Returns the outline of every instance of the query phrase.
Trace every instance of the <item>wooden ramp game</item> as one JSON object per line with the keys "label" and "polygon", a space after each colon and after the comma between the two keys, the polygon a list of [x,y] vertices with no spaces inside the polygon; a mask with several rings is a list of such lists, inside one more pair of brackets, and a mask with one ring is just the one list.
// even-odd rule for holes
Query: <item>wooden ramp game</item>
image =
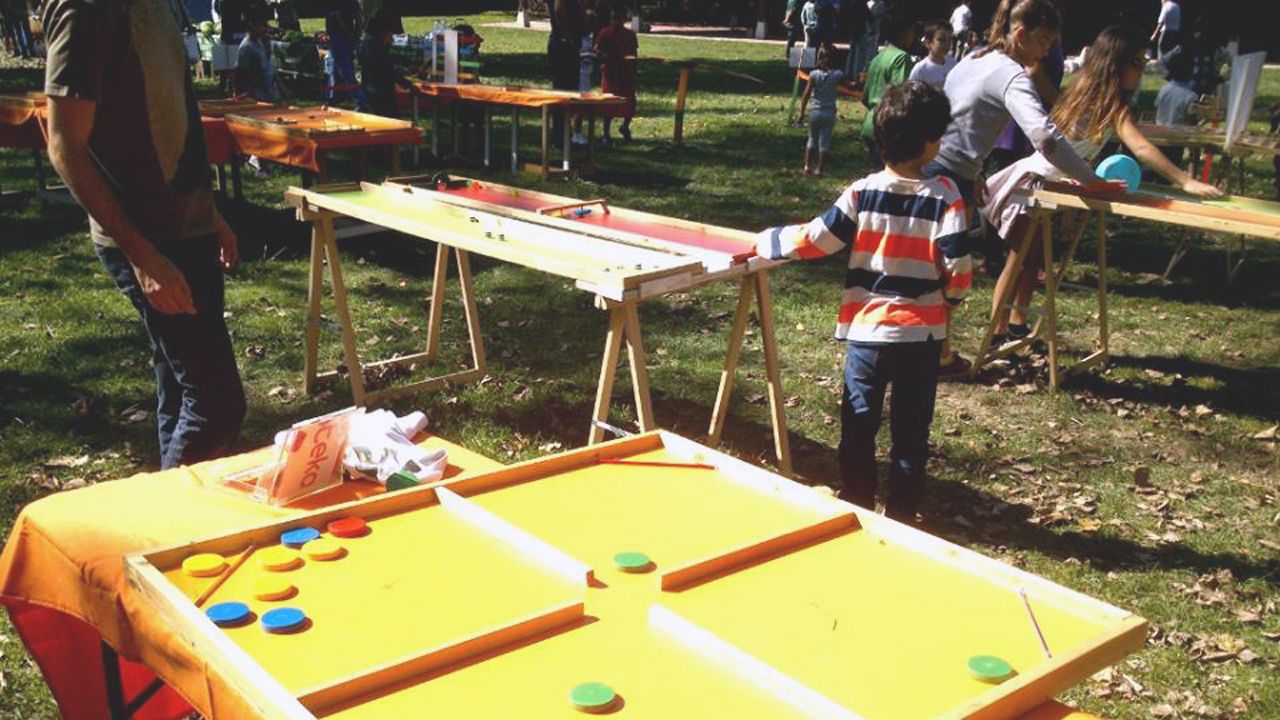
{"label": "wooden ramp game", "polygon": [[[785,472],[790,468],[779,367],[766,268],[777,265],[754,258],[754,235],[747,232],[614,207],[602,199],[580,200],[486,182],[437,176],[303,190],[291,187],[285,200],[298,209],[300,218],[314,223],[304,387],[310,393],[322,376],[316,366],[324,267],[327,260],[348,369],[428,362],[436,358],[439,342],[443,294],[451,252],[455,254],[470,338],[473,367],[459,372],[382,390],[366,390],[362,372],[348,374],[357,406],[382,398],[478,380],[485,375],[484,347],[470,273],[469,254],[473,252],[572,280],[577,288],[597,296],[596,305],[610,314],[589,442],[600,442],[604,432],[599,423],[607,421],[618,361],[625,341],[641,431],[655,429],[638,306],[642,302],[718,280],[739,283],[738,301],[709,432],[711,443],[719,442],[753,299],[760,325],[777,460]],[[362,365],[358,355],[333,228],[334,218],[346,217],[438,243],[425,345],[421,353]]]}
{"label": "wooden ramp game", "polygon": [[314,173],[321,183],[328,178],[327,153],[339,150],[353,150],[358,167],[362,160],[361,152],[373,147],[391,147],[393,173],[398,168],[399,154],[394,150],[401,145],[418,145],[421,141],[421,131],[410,122],[342,109],[325,107],[313,108],[274,107],[262,109],[230,110],[223,116],[241,152]]}
{"label": "wooden ramp game", "polygon": [[[1171,188],[1145,185],[1134,192],[1088,192],[1076,184],[1044,181],[1034,189],[1018,191],[1017,199],[1030,210],[1030,223],[1022,238],[1017,239],[1016,254],[1024,259],[1038,231],[1041,235],[1046,266],[1044,310],[1028,338],[993,348],[995,317],[989,321],[971,371],[974,376],[990,362],[1013,353],[1041,339],[1048,343],[1050,386],[1054,390],[1071,374],[1109,362],[1109,330],[1107,308],[1107,215],[1113,215],[1272,241],[1280,241],[1280,203],[1238,196],[1204,199]],[[1056,304],[1057,293],[1090,219],[1096,219],[1098,280],[1098,337],[1093,352],[1069,367],[1060,367]],[[1060,212],[1065,215],[1064,232],[1070,239],[1055,268],[1051,216]],[[1015,283],[1009,283],[998,304],[1006,306],[1011,302]],[[1228,280],[1238,268],[1228,254]],[[1170,269],[1186,249],[1185,240],[1170,264]]]}
{"label": "wooden ramp game", "polygon": [[440,486],[408,490],[216,538],[128,557],[128,580],[184,640],[267,718],[573,718],[585,711],[634,718],[1016,718],[1144,645],[1147,623],[1139,617],[832,498],[669,433],[656,432],[532,461]]}

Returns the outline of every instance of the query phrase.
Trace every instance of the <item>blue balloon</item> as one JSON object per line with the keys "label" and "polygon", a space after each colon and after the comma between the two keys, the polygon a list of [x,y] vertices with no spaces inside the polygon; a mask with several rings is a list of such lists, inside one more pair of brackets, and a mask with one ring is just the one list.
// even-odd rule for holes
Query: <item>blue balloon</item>
{"label": "blue balloon", "polygon": [[1126,155],[1117,154],[1106,158],[1097,166],[1097,174],[1105,180],[1124,180],[1129,192],[1136,191],[1140,185],[1142,172],[1140,167],[1134,159]]}

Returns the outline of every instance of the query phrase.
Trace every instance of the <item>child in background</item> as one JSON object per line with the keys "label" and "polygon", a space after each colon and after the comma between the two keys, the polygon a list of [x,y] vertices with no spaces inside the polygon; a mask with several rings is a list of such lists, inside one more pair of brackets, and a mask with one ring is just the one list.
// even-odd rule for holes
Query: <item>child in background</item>
{"label": "child in background", "polygon": [[[936,159],[923,169],[928,176],[944,175],[956,182],[970,209],[985,201],[986,183],[980,179],[981,169],[1011,117],[1044,157],[1068,176],[1097,190],[1108,186],[1074,150],[1048,116],[1026,67],[1035,66],[1054,46],[1062,22],[1051,0],[1001,0],[992,22],[987,47],[964,58],[949,72],[944,88],[953,114]],[[969,363],[943,344],[942,374],[958,375],[970,369]]]}
{"label": "child in background", "polygon": [[923,83],[913,80],[886,90],[875,111],[875,138],[887,168],[854,182],[825,213],[804,225],[768,229],[757,237],[757,254],[774,260],[783,256],[810,259],[832,254],[850,244],[846,282],[836,325],[836,338],[847,342],[839,451],[841,498],[871,510],[879,481],[874,453],[887,385],[893,384],[891,415],[892,443],[890,472],[884,511],[891,519],[913,522],[924,482],[930,425],[933,418],[941,345],[951,307],[966,295],[972,276],[966,243],[966,210],[955,181],[942,177],[925,177],[922,169],[936,154],[951,113],[944,93]]}
{"label": "child in background", "polygon": [[[829,160],[831,137],[836,123],[837,93],[844,76],[843,72],[830,67],[830,52],[828,47],[823,47],[818,50],[815,69],[811,73],[800,103],[800,117],[804,116],[806,106],[812,97],[808,127],[808,138],[805,150],[803,171],[805,175],[815,174],[821,176],[825,171]],[[815,149],[818,155],[816,169],[813,160]]]}
{"label": "child in background", "polygon": [[613,117],[623,117],[618,131],[626,142],[630,142],[632,138],[630,126],[636,111],[636,82],[638,43],[636,33],[624,26],[626,7],[622,2],[601,5],[599,11],[601,24],[607,24],[598,34],[595,45],[596,53],[602,63],[602,91],[620,96],[628,101],[621,109],[608,107],[600,114],[604,117],[603,126],[603,143],[611,144],[611,125]]}
{"label": "child in background", "polygon": [[[594,41],[598,23],[596,12],[593,7],[585,7],[584,12],[584,30],[580,45],[579,81],[578,90],[582,93],[590,92],[593,87],[593,76],[595,67]],[[572,144],[579,145],[586,145],[588,141],[582,131],[584,119],[583,114],[578,114],[574,121],[574,130],[571,140]]]}
{"label": "child in background", "polygon": [[891,9],[881,20],[881,26],[888,42],[872,60],[868,68],[865,82],[863,102],[867,109],[860,135],[868,149],[872,168],[877,171],[884,167],[878,153],[875,138],[875,112],[881,98],[888,88],[906,82],[912,66],[912,59],[907,51],[917,36],[918,23],[903,13]]}
{"label": "child in background", "polygon": [[948,73],[958,62],[950,53],[953,41],[953,35],[951,27],[947,22],[935,21],[927,24],[924,29],[924,44],[928,54],[914,65],[908,79],[923,81],[939,89],[943,89]]}
{"label": "child in background", "polygon": [[[1128,101],[1139,88],[1146,59],[1146,47],[1140,33],[1132,29],[1113,26],[1102,31],[1092,45],[1080,74],[1061,96],[1052,113],[1054,123],[1065,129],[1067,139],[1081,156],[1093,159],[1113,133],[1141,161],[1187,192],[1203,197],[1215,197],[1223,195],[1218,188],[1197,181],[1172,163],[1140,133]],[[1040,178],[1062,179],[1063,173],[1050,162],[1043,153],[1035,153],[993,176],[987,183],[989,199],[980,211],[1006,241],[1016,241],[1025,235],[1028,222],[1023,206],[1009,200],[1013,190],[1028,187]],[[1025,262],[1012,252],[994,290],[992,315],[997,318],[995,346],[1029,335],[1025,308],[1030,301],[1035,277],[1043,265],[1042,242],[1033,238]],[[997,305],[1002,292],[1017,277],[1012,310]]]}

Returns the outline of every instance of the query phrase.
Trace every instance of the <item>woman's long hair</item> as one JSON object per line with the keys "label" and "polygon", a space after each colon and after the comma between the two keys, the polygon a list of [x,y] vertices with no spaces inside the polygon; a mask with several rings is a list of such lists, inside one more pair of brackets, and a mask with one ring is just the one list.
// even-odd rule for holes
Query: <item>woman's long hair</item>
{"label": "woman's long hair", "polygon": [[980,52],[977,57],[993,52],[1008,52],[1009,38],[1015,25],[1019,25],[1030,31],[1042,28],[1048,28],[1056,31],[1061,28],[1061,18],[1056,8],[1050,0],[1001,0],[994,16],[989,30],[987,47]]}
{"label": "woman's long hair", "polygon": [[1146,40],[1135,28],[1112,26],[1103,30],[1088,49],[1084,66],[1075,80],[1061,95],[1051,113],[1051,120],[1069,137],[1101,142],[1104,136],[1128,110],[1131,93],[1122,88],[1121,75],[1126,65],[1145,60]]}

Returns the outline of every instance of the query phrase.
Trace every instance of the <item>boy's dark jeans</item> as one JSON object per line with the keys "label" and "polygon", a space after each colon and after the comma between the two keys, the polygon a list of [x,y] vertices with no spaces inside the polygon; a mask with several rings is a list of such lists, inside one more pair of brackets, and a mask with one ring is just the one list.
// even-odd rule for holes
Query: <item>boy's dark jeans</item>
{"label": "boy's dark jeans", "polygon": [[893,383],[890,420],[892,441],[890,473],[885,502],[886,516],[908,522],[913,520],[924,484],[930,427],[934,413],[941,343],[936,341],[877,345],[849,343],[844,372],[844,389],[842,403],[842,432],[838,455],[842,486],[840,498],[873,510],[878,480],[875,456],[876,436],[880,425],[886,387]]}
{"label": "boy's dark jeans", "polygon": [[224,283],[217,240],[212,236],[158,245],[158,249],[183,273],[191,290],[197,315],[165,315],[147,303],[130,263],[120,249],[97,246],[96,251],[114,282],[139,313],[152,347],[158,399],[156,412],[161,463],[164,469],[226,455],[237,438],[246,410],[245,397],[224,317]]}

